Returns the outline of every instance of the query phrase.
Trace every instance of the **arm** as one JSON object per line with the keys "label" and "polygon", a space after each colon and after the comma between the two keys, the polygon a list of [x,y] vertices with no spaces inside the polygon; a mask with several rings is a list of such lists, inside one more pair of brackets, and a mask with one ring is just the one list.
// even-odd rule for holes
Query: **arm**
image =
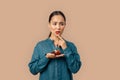
{"label": "arm", "polygon": [[32,58],[29,64],[28,64],[30,72],[34,75],[35,75],[39,72],[40,72],[44,71],[45,68],[49,60],[50,59],[46,58],[45,53],[40,59],[41,51],[40,53],[40,49],[37,45],[34,49],[34,51],[32,57]]}
{"label": "arm", "polygon": [[65,55],[66,60],[69,70],[73,73],[77,73],[81,66],[81,63],[79,54],[78,54],[76,46],[72,43],[72,44],[68,46],[68,47],[63,50]]}

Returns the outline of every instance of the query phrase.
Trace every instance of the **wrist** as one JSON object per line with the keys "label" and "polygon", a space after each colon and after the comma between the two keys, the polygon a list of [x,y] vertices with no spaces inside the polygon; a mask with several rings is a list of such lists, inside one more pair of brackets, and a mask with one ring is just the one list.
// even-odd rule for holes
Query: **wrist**
{"label": "wrist", "polygon": [[47,54],[44,56],[47,58],[49,58]]}
{"label": "wrist", "polygon": [[62,48],[63,50],[67,48],[67,46],[63,46]]}

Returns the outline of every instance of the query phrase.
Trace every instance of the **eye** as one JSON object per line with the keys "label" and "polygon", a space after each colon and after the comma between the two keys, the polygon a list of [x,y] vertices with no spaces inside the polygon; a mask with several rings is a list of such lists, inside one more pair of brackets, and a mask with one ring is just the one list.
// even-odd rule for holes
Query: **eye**
{"label": "eye", "polygon": [[63,26],[66,24],[64,22],[60,22],[60,25]]}
{"label": "eye", "polygon": [[52,24],[56,26],[57,24],[57,22],[55,22]]}

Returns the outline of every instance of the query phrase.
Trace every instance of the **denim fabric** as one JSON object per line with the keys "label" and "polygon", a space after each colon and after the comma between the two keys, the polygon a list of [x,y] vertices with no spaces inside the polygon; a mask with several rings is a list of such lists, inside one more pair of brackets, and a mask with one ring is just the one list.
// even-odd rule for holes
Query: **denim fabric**
{"label": "denim fabric", "polygon": [[49,38],[47,38],[47,39],[39,41],[36,45],[34,49],[33,54],[31,60],[28,65],[29,67],[30,72],[34,75],[38,74],[39,73],[40,73],[39,80],[73,80],[72,73],[77,73],[79,70],[81,66],[80,55],[78,54],[76,46],[71,42],[66,40],[65,40],[67,47],[67,48],[63,50],[61,47],[57,48],[61,51],[61,53],[66,55],[63,57],[53,59],[49,59],[45,57],[46,54],[50,52],[51,52],[56,49],[56,48],[53,42],[55,42]]}

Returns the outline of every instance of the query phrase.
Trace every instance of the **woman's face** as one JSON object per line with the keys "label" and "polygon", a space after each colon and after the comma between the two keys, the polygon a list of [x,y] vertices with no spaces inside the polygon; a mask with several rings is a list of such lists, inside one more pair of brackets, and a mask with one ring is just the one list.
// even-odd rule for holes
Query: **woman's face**
{"label": "woman's face", "polygon": [[50,22],[49,25],[50,31],[51,31],[53,35],[58,36],[58,35],[61,36],[61,34],[62,34],[65,27],[66,23],[64,19],[61,15],[56,15],[52,17]]}

